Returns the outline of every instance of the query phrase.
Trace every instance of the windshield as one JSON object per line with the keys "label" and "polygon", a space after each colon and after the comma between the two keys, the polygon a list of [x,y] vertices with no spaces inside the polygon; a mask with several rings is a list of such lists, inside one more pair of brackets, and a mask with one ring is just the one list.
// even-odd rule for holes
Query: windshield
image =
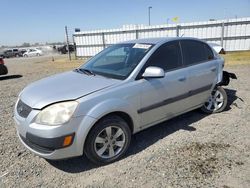
{"label": "windshield", "polygon": [[138,64],[141,60],[151,48],[154,45],[150,44],[142,44],[135,43],[131,44],[117,44],[109,47],[105,49],[101,52],[92,58],[85,64],[80,67],[80,69],[83,69],[88,70],[95,74],[104,76],[109,78],[122,79],[126,79]]}

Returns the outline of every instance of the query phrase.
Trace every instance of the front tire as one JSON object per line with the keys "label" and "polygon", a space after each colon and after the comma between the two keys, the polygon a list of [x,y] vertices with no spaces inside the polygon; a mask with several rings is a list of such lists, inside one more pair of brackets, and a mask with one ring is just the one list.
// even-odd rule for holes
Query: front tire
{"label": "front tire", "polygon": [[114,162],[122,157],[126,152],[129,146],[131,138],[131,131],[126,121],[120,117],[116,115],[111,115],[113,116],[108,116],[104,118],[97,122],[95,126],[92,128],[87,137],[84,150],[87,157],[93,162],[99,165],[103,165]]}
{"label": "front tire", "polygon": [[226,108],[227,104],[227,95],[225,91],[222,87],[218,86],[219,87],[214,88],[210,96],[203,106],[202,106],[201,110],[204,112],[209,114],[221,112]]}

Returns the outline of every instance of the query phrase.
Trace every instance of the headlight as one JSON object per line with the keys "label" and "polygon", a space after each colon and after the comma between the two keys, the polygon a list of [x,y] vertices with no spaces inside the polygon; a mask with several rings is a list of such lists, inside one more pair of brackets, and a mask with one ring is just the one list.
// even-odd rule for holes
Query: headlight
{"label": "headlight", "polygon": [[41,111],[38,115],[36,119],[36,123],[40,124],[49,125],[53,126],[63,124],[70,120],[70,119],[72,116],[78,105],[79,104],[75,101],[68,101],[70,102],[65,102],[57,103],[47,107]]}

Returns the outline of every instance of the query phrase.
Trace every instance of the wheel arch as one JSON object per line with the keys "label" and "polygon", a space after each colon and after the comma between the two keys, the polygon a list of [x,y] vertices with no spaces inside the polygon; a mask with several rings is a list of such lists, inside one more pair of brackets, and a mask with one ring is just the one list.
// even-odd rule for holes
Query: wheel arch
{"label": "wheel arch", "polygon": [[79,149],[85,147],[86,140],[89,134],[94,127],[99,121],[108,116],[112,115],[116,115],[122,118],[128,125],[131,131],[131,134],[133,134],[139,130],[139,125],[140,119],[138,114],[137,111],[136,105],[134,105],[125,100],[120,99],[116,98],[111,98],[113,99],[109,99],[105,100],[101,99],[97,102],[96,99],[94,102],[90,100],[86,102],[80,102],[81,104],[78,109],[76,113],[76,117],[84,117],[92,119],[91,120],[87,122],[83,121],[80,125],[79,130],[83,136],[79,144]]}
{"label": "wheel arch", "polygon": [[114,112],[110,112],[104,115],[98,119],[93,123],[91,127],[86,134],[86,136],[83,143],[82,148],[82,153],[84,153],[86,141],[89,135],[89,134],[93,129],[97,123],[101,121],[103,119],[109,116],[115,115],[118,116],[124,120],[128,125],[130,130],[131,130],[131,134],[133,134],[134,130],[134,124],[133,120],[129,114],[125,112],[121,111],[112,111]]}
{"label": "wheel arch", "polygon": [[118,116],[124,120],[128,125],[131,131],[132,134],[134,130],[134,124],[133,120],[128,113],[121,111],[113,111],[115,112],[111,112],[101,117],[101,118],[97,120],[90,130],[94,127],[96,123],[100,121],[104,118],[108,117],[109,116],[115,115]]}
{"label": "wheel arch", "polygon": [[95,125],[103,119],[109,116],[115,115],[118,116],[124,120],[128,125],[131,131],[131,134],[133,134],[134,130],[134,122],[130,115],[128,113],[121,111],[112,111],[114,112],[110,112],[97,119],[96,120],[92,125],[86,134],[86,138],[88,137],[89,133],[94,127]]}

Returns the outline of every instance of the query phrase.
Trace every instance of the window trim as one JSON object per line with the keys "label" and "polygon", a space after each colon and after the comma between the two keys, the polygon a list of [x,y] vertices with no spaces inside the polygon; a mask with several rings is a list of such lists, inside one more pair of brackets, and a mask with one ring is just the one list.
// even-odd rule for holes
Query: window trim
{"label": "window trim", "polygon": [[[160,45],[151,55],[147,60],[145,64],[143,66],[137,75],[135,79],[135,80],[139,80],[143,78],[142,75],[143,74],[142,70],[146,69],[148,67],[147,64],[150,59],[157,50],[164,45],[173,42],[177,42],[179,46],[180,50],[181,58],[181,65],[182,66],[178,67],[168,70],[164,70],[165,74],[169,72],[175,71],[181,69],[196,65],[215,60],[216,58],[215,54],[213,52],[212,48],[205,42],[197,40],[189,39],[179,39],[175,40],[169,41]],[[187,65],[185,63],[184,57],[182,44],[180,43],[183,41],[194,41],[202,44],[208,48],[210,48],[209,49],[213,55],[213,58],[211,59],[206,60],[194,63]]]}

